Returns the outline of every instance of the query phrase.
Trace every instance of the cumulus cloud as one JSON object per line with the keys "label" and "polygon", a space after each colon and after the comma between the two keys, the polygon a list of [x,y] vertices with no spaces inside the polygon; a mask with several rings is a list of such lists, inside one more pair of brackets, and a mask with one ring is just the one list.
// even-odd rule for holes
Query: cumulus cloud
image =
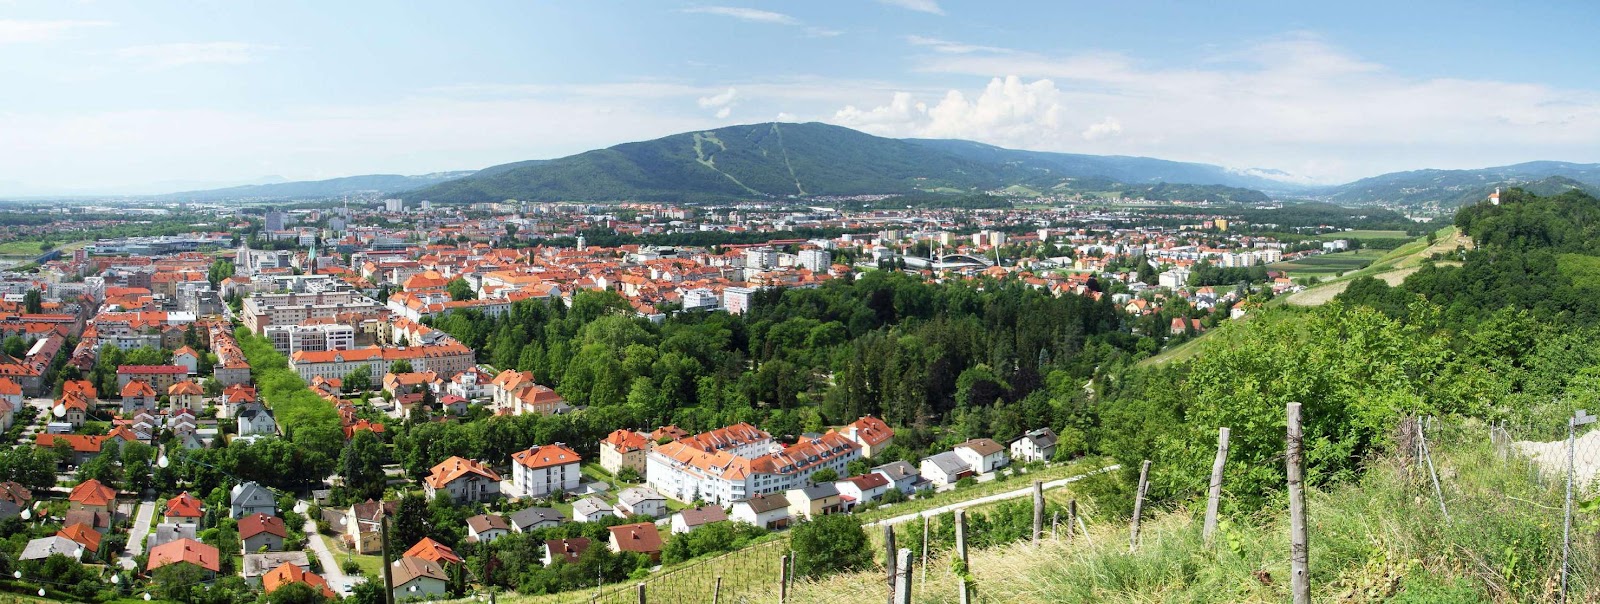
{"label": "cumulus cloud", "polygon": [[936,0],[879,0],[881,3],[906,9],[921,12],[938,15],[944,15],[945,13]]}
{"label": "cumulus cloud", "polygon": [[695,6],[682,9],[683,12],[723,16],[751,22],[787,25],[798,25],[801,21],[789,15],[771,11],[740,7],[718,6]]}
{"label": "cumulus cloud", "polygon": [[1120,121],[1113,117],[1108,117],[1091,124],[1081,134],[1082,138],[1087,141],[1094,141],[1109,137],[1120,135],[1122,132],[1122,126]]}
{"label": "cumulus cloud", "polygon": [[833,122],[889,136],[952,136],[1041,150],[1149,155],[1243,168],[1271,167],[1334,182],[1392,170],[1425,167],[1478,167],[1538,159],[1597,160],[1592,142],[1600,139],[1600,91],[1516,82],[1406,76],[1305,34],[1293,34],[1215,53],[1180,67],[1157,65],[1117,53],[1093,52],[1059,56],[1034,54],[939,53],[922,57],[915,70],[931,76],[978,76],[993,79],[980,91],[960,89],[937,93],[893,94],[886,105],[848,105],[834,112]]}
{"label": "cumulus cloud", "polygon": [[735,88],[731,87],[725,91],[715,95],[700,97],[696,103],[703,109],[716,109],[715,116],[719,119],[724,119],[730,116],[733,107],[738,97],[738,92]]}
{"label": "cumulus cloud", "polygon": [[987,53],[1011,53],[1011,49],[998,47],[969,44],[949,41],[941,39],[916,35],[910,35],[905,38],[908,43],[914,46],[927,47],[939,53],[952,54]]}
{"label": "cumulus cloud", "polygon": [[113,22],[100,20],[34,20],[0,19],[0,44],[31,43],[51,41],[68,37],[81,30],[110,26]]}
{"label": "cumulus cloud", "polygon": [[275,50],[275,46],[236,42],[210,42],[206,43],[171,43],[126,47],[114,51],[115,56],[123,59],[142,63],[151,68],[164,69],[199,64],[241,64],[256,61],[263,52]]}

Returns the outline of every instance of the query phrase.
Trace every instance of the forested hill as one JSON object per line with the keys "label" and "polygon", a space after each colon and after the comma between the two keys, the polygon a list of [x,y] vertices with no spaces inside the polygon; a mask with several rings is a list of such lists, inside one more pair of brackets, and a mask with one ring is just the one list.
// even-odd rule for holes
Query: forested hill
{"label": "forested hill", "polygon": [[300,181],[241,186],[158,195],[156,198],[189,201],[209,201],[231,199],[320,199],[360,193],[373,193],[386,194],[410,190],[463,177],[473,173],[468,171],[458,171],[413,175],[378,174],[344,177],[314,181]]}
{"label": "forested hill", "polygon": [[1544,195],[1555,195],[1571,189],[1581,189],[1593,194],[1600,194],[1600,164],[1584,164],[1549,161],[1538,161],[1505,166],[1468,170],[1451,170],[1429,169],[1384,174],[1325,189],[1319,195],[1340,204],[1365,204],[1381,202],[1403,205],[1439,204],[1448,207],[1468,205],[1484,200],[1496,187],[1506,188],[1517,187]]}
{"label": "forested hill", "polygon": [[[488,168],[468,177],[410,192],[405,198],[450,203],[514,199],[536,201],[607,201],[630,200],[673,202],[912,193],[931,191],[971,194],[1016,185],[1040,192],[1085,190],[1073,181],[1089,178],[1097,191],[1126,191],[1130,196],[1145,192],[1169,198],[1178,193],[1197,198],[1254,202],[1268,199],[1263,193],[1241,187],[1265,181],[1234,174],[1217,167],[1142,158],[1110,157],[1023,152],[958,141],[909,141],[878,137],[842,127],[818,123],[763,123],[672,135],[655,140],[628,143],[548,161],[522,162]],[[1175,190],[1165,183],[1182,183],[1196,188]]]}

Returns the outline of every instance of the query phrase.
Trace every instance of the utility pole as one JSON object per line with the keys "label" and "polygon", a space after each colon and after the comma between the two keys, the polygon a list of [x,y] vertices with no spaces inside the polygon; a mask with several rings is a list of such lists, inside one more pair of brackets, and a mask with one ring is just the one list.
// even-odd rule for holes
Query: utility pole
{"label": "utility pole", "polygon": [[386,604],[394,604],[392,570],[389,555],[389,542],[388,519],[380,501],[378,510],[380,529],[382,569],[384,585],[384,596]]}

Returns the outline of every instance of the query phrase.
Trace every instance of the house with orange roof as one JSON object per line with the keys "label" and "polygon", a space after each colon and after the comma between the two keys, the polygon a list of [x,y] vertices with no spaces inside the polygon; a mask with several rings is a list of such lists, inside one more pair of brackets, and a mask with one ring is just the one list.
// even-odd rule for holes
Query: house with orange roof
{"label": "house with orange roof", "polygon": [[121,386],[121,407],[124,414],[132,413],[141,410],[151,410],[155,408],[157,400],[157,395],[156,391],[149,382],[142,380],[132,380]]}
{"label": "house with orange roof", "polygon": [[431,468],[430,473],[424,480],[424,487],[427,497],[431,499],[441,496],[447,497],[454,503],[489,501],[500,496],[500,476],[490,468],[478,462],[457,456],[453,456]]}
{"label": "house with orange roof", "polygon": [[829,432],[813,439],[805,439],[786,447],[775,444],[767,434],[747,424],[736,425],[656,446],[647,455],[647,483],[665,495],[681,501],[703,500],[724,505],[760,494],[775,493],[808,485],[811,474],[824,469],[831,469],[843,475],[847,462],[861,457],[862,447],[837,432]]}
{"label": "house with orange roof", "polygon": [[323,578],[290,562],[286,562],[262,576],[262,586],[265,593],[269,594],[290,583],[303,583],[320,593],[326,600],[332,600],[337,597],[334,591]]}
{"label": "house with orange roof", "polygon": [[172,564],[190,564],[204,571],[207,578],[214,576],[220,569],[220,556],[217,548],[189,538],[181,538],[152,548],[149,552],[146,570],[151,571]]}
{"label": "house with orange roof", "polygon": [[624,468],[630,468],[642,477],[646,470],[646,454],[653,443],[644,434],[624,429],[618,429],[600,441],[600,465],[614,476]]}
{"label": "house with orange roof", "polygon": [[648,522],[636,523],[609,527],[610,535],[608,545],[613,552],[631,552],[643,554],[649,556],[652,561],[659,561],[663,543],[660,535],[655,524]]}
{"label": "house with orange roof", "polygon": [[169,522],[186,523],[198,523],[204,517],[204,507],[203,502],[185,491],[167,501],[163,514]]}
{"label": "house with orange roof", "polygon": [[87,551],[97,554],[103,535],[88,524],[79,523],[69,525],[58,531],[56,535],[70,540],[83,546]]}
{"label": "house with orange roof", "polygon": [[200,354],[190,347],[185,345],[173,352],[172,361],[175,365],[179,365],[185,367],[188,371],[189,376],[197,373],[199,364],[202,358]]}
{"label": "house with orange roof", "polygon": [[282,518],[261,513],[255,513],[239,520],[237,524],[238,536],[242,543],[242,553],[254,553],[264,551],[279,551],[283,549],[284,542],[287,537],[287,526]]}
{"label": "house with orange roof", "polygon": [[551,445],[535,446],[512,454],[512,486],[516,496],[534,498],[546,496],[556,492],[576,490],[579,484],[581,457],[573,450],[561,443]]}
{"label": "house with orange roof", "polygon": [[428,537],[424,537],[404,553],[401,557],[414,557],[430,561],[441,565],[450,564],[460,564],[464,562],[463,558],[451,548]]}
{"label": "house with orange roof", "polygon": [[69,508],[73,510],[83,510],[105,512],[114,511],[116,498],[116,491],[94,479],[90,479],[74,487],[69,494]]}
{"label": "house with orange roof", "polygon": [[840,430],[840,434],[862,447],[862,456],[869,458],[874,458],[893,442],[894,432],[887,424],[880,419],[868,416],[864,416]]}
{"label": "house with orange roof", "polygon": [[197,413],[203,408],[203,402],[204,390],[200,385],[192,380],[185,379],[171,385],[168,389],[168,408],[169,412],[175,413],[181,410],[185,410]]}

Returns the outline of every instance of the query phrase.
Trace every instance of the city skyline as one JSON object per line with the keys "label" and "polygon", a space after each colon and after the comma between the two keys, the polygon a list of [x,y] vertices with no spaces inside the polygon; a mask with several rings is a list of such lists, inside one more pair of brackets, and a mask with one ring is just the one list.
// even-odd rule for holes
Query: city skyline
{"label": "city skyline", "polygon": [[[893,137],[960,138],[1023,149],[1152,157],[1285,171],[1298,182],[1333,183],[1400,169],[1481,167],[1535,160],[1600,161],[1600,92],[1593,87],[1597,44],[1578,29],[1598,15],[1589,4],[1464,10],[1433,3],[1296,8],[1249,2],[1223,14],[1210,7],[1163,4],[1142,8],[1019,3],[998,7],[944,1],[900,0],[851,3],[619,3],[606,6],[490,3],[454,7],[282,4],[262,8],[164,3],[117,5],[16,2],[0,10],[0,69],[12,83],[0,121],[0,192],[156,192],[251,182],[270,175],[298,181],[370,173],[425,173],[552,157],[685,131],[764,121],[822,121]],[[1534,39],[1569,39],[1558,56]]]}

